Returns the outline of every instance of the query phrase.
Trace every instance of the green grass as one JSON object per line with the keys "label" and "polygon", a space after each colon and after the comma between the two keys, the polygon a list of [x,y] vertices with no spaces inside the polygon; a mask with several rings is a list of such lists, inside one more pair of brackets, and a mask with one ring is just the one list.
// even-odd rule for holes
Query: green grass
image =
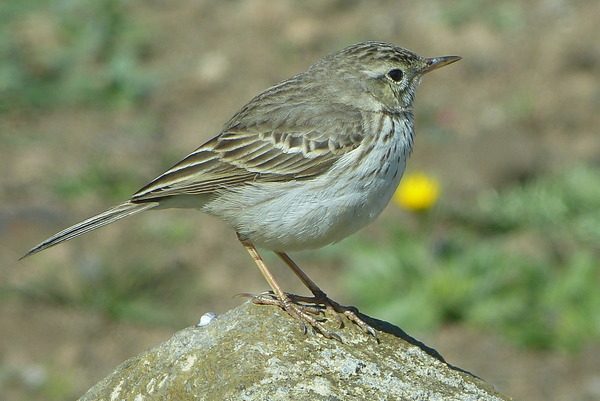
{"label": "green grass", "polygon": [[[498,192],[490,191],[473,202],[455,206],[443,205],[422,219],[419,229],[404,230],[400,220],[384,242],[372,243],[363,235],[345,241],[348,268],[345,284],[358,298],[357,305],[410,331],[430,330],[450,322],[465,324],[496,332],[527,347],[574,349],[600,336],[600,271],[600,169],[580,166],[555,176],[537,178]],[[9,0],[0,3],[0,113],[58,109],[139,106],[161,81],[151,70],[153,27],[139,25],[127,2],[112,0]],[[82,270],[58,277],[50,266],[47,275],[18,290],[30,298],[67,305],[75,305],[101,312],[110,318],[157,322],[172,321],[169,312],[184,304],[193,285],[181,279],[183,266],[163,272],[161,255],[152,255],[152,246],[149,254],[81,260]],[[51,180],[51,185],[57,195],[74,199],[93,192],[112,204],[128,197],[144,180],[119,168],[100,154],[87,161],[85,168]],[[479,18],[500,32],[510,32],[526,24],[523,6],[480,0],[463,0],[442,7],[439,16],[443,23],[458,28]],[[504,108],[519,121],[531,115],[535,102],[530,91],[524,89],[503,100]],[[146,232],[146,241],[168,241],[176,246],[184,242],[191,227],[175,223],[157,233]],[[434,119],[434,112],[425,107],[420,110],[421,123]],[[10,144],[28,140],[18,135],[5,135]],[[434,134],[434,140],[445,140],[449,135]],[[155,122],[142,113],[144,121]]]}
{"label": "green grass", "polygon": [[[359,298],[357,303],[377,316],[398,324],[408,331],[428,331],[447,323],[462,323],[501,334],[515,343],[534,348],[577,349],[587,342],[600,336],[600,292],[598,288],[600,275],[600,169],[577,167],[556,176],[539,178],[502,191],[484,194],[473,204],[463,204],[454,208],[441,206],[434,216],[423,216],[421,228],[405,232],[401,227],[392,229],[390,239],[384,243],[373,243],[361,237],[350,242],[347,251],[350,268],[345,281],[349,290]],[[442,233],[432,234],[430,225],[445,227]]]}
{"label": "green grass", "polygon": [[[377,243],[359,235],[344,242],[345,286],[356,298],[355,304],[369,314],[389,321],[412,333],[432,331],[445,324],[463,324],[498,334],[517,344],[530,348],[576,350],[600,336],[600,293],[597,289],[600,278],[600,183],[600,168],[576,167],[558,175],[537,178],[498,192],[492,191],[471,202],[452,207],[443,204],[429,215],[418,215],[421,224],[406,231],[400,221]],[[188,279],[198,274],[189,266],[174,264],[170,256],[157,254],[151,243],[169,241],[176,247],[182,246],[192,227],[187,219],[180,221],[169,219],[169,230],[145,228],[127,244],[140,250],[93,259],[80,255],[76,270],[55,274],[61,266],[48,267],[47,274],[18,289],[25,298],[61,305],[89,309],[112,319],[163,325],[176,324],[186,319],[172,312],[184,309],[198,290],[196,281]]]}
{"label": "green grass", "polygon": [[[135,228],[125,242],[109,241],[109,249],[89,253],[84,250],[74,252],[68,266],[50,260],[40,274],[18,285],[9,288],[0,286],[0,297],[13,297],[45,304],[87,310],[111,320],[133,322],[149,325],[178,327],[189,322],[190,305],[195,304],[199,291],[197,266],[184,263],[177,256],[178,250],[190,236],[193,226],[188,218],[171,217],[166,225],[145,225],[140,222],[130,222]],[[163,248],[154,245],[169,243],[174,248],[170,254],[164,254]]]}
{"label": "green grass", "polygon": [[180,325],[185,319],[179,312],[187,299],[190,290],[185,278],[192,274],[184,266],[178,265],[160,269],[158,263],[153,263],[147,258],[141,258],[139,263],[108,263],[105,259],[84,260],[79,263],[76,270],[66,272],[56,273],[61,268],[57,267],[53,272],[12,290],[12,294],[31,301],[41,302],[47,305],[54,305],[88,310],[115,321],[126,321],[158,326]]}
{"label": "green grass", "polygon": [[523,4],[516,4],[508,2],[496,2],[488,0],[459,0],[452,2],[447,2],[441,5],[439,17],[441,22],[445,23],[448,26],[457,29],[476,19],[484,22],[491,27],[498,31],[503,32],[515,30],[524,26],[525,22],[525,15],[523,9]]}
{"label": "green grass", "polygon": [[0,113],[14,110],[41,109],[72,105],[83,105],[132,106],[140,103],[152,88],[154,79],[144,66],[145,58],[149,57],[151,30],[136,24],[135,19],[127,17],[126,3],[115,0],[96,0],[81,2],[75,0],[49,1],[7,0],[0,5],[0,62]]}
{"label": "green grass", "polygon": [[68,172],[63,176],[52,178],[52,187],[54,192],[61,197],[65,199],[77,199],[83,195],[91,193],[109,202],[115,203],[123,200],[129,198],[134,191],[141,186],[143,179],[133,172],[127,172],[120,166],[115,166],[107,161],[103,154],[91,156],[87,163],[83,165],[81,169],[75,170]]}

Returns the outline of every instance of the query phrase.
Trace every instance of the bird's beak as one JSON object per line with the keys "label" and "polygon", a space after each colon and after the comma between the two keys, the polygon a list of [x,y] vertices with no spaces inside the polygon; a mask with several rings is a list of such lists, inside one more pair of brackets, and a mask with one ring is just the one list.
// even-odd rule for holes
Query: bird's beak
{"label": "bird's beak", "polygon": [[457,56],[446,56],[442,57],[429,58],[425,60],[426,64],[425,67],[420,70],[420,73],[423,74],[427,73],[442,67],[453,63],[460,60],[463,57]]}

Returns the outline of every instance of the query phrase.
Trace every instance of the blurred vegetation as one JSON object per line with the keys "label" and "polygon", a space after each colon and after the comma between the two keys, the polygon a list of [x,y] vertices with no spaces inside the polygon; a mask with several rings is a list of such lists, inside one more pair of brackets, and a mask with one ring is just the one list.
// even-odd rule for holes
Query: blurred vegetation
{"label": "blurred vegetation", "polygon": [[129,106],[139,103],[152,87],[151,75],[144,67],[144,59],[149,56],[149,32],[146,28],[136,24],[136,19],[127,17],[126,2],[115,0],[95,0],[83,2],[75,0],[23,0],[19,1],[3,1],[0,5],[0,103],[0,113],[15,110],[56,107],[76,104]]}
{"label": "blurred vegetation", "polygon": [[[476,202],[450,206],[442,204],[432,210],[415,213],[417,225],[395,223],[386,239],[374,242],[362,235],[355,236],[339,245],[345,249],[344,282],[363,311],[399,325],[409,332],[431,331],[446,323],[461,323],[502,335],[516,343],[530,348],[576,350],[600,335],[600,292],[596,290],[600,277],[600,186],[600,168],[576,167],[557,175],[536,178],[505,190],[483,194]],[[198,287],[193,266],[179,264],[166,270],[152,250],[152,242],[171,241],[175,246],[184,242],[192,229],[189,220],[169,219],[169,225],[143,231],[135,241],[144,242],[150,250],[144,255],[121,256],[119,264],[104,260],[82,260],[79,268],[68,275],[55,276],[53,268],[18,290],[24,297],[48,303],[88,308],[109,318],[159,324],[183,324],[186,318],[171,311],[185,310],[185,304],[193,303]]]}
{"label": "blurred vegetation", "polygon": [[8,288],[3,291],[0,284],[0,294],[16,297],[45,304],[77,309],[83,309],[111,320],[133,322],[154,326],[180,327],[190,323],[190,312],[195,319],[195,308],[188,307],[198,302],[198,292],[202,293],[202,285],[198,283],[198,268],[196,264],[184,263],[176,257],[164,254],[160,245],[165,243],[171,245],[174,256],[179,253],[178,249],[186,244],[193,230],[193,221],[185,217],[172,216],[162,223],[154,221],[139,227],[135,237],[127,238],[127,248],[137,250],[128,253],[120,252],[112,254],[89,252],[83,252],[73,255],[74,263],[67,268],[53,262],[49,263],[41,273],[17,286]]}
{"label": "blurred vegetation", "polygon": [[[450,206],[441,204],[437,209],[415,213],[419,227],[390,227],[388,239],[375,243],[360,235],[342,243],[348,256],[345,282],[362,309],[411,331],[430,330],[450,322],[460,322],[501,333],[516,342],[528,347],[574,349],[600,335],[600,301],[598,260],[600,255],[600,169],[580,166],[555,176],[535,178],[508,189],[482,195],[477,202]],[[133,107],[141,105],[161,81],[151,70],[153,28],[138,21],[127,2],[115,0],[13,0],[0,3],[0,113],[59,108],[69,111],[69,106],[108,107]],[[181,271],[192,267],[177,264],[169,271],[162,270],[160,260],[149,245],[147,255],[123,255],[119,263],[111,264],[109,260],[84,260],[81,269],[66,276],[56,276],[51,266],[44,275],[17,289],[18,293],[32,300],[89,308],[110,318],[170,324],[181,318],[171,313],[190,301],[190,294],[197,290],[197,282],[185,278],[196,273]],[[63,198],[76,198],[91,192],[106,200],[119,201],[139,187],[138,172],[127,172],[101,154],[81,164],[81,168],[50,180],[51,187]],[[461,0],[440,6],[439,18],[455,29],[481,19],[498,31],[513,31],[526,25],[523,3],[502,3],[479,0]],[[536,101],[528,87],[511,90],[504,106],[514,122],[534,113]],[[148,241],[183,243],[191,230],[189,223],[172,221],[168,228],[140,233]],[[425,182],[429,196],[408,199],[416,210],[437,197],[437,188]],[[444,126],[434,123],[438,131]]]}
{"label": "blurred vegetation", "polygon": [[488,25],[499,31],[509,31],[517,29],[524,26],[525,20],[523,4],[511,2],[499,2],[488,0],[458,0],[456,1],[444,3],[441,8],[440,17],[447,25],[456,29],[471,22],[475,19],[485,20]]}
{"label": "blurred vegetation", "polygon": [[[536,178],[500,192],[490,192],[481,196],[475,204],[461,204],[451,208],[443,205],[437,210],[419,215],[420,225],[417,230],[390,229],[390,239],[375,243],[363,237],[349,241],[346,251],[349,268],[345,279],[347,287],[360,299],[356,302],[375,316],[392,321],[409,331],[426,331],[447,323],[461,322],[501,334],[521,345],[536,348],[555,348],[573,350],[600,336],[600,292],[598,288],[600,275],[600,168],[576,167],[554,176]],[[431,234],[432,226],[443,227],[443,233]]]}
{"label": "blurred vegetation", "polygon": [[[596,351],[564,356],[556,352],[515,352],[495,334],[528,348],[561,350],[596,349],[599,337],[600,167],[583,166],[552,175],[538,175],[563,163],[598,162],[600,52],[597,37],[598,2],[461,0],[429,2],[162,2],[103,0],[2,0],[0,6],[0,165],[2,169],[0,231],[2,236],[0,298],[7,313],[0,324],[7,334],[0,364],[0,393],[7,399],[38,400],[75,399],[121,361],[158,341],[160,337],[142,340],[147,333],[167,334],[198,319],[198,309],[224,311],[232,293],[253,284],[262,290],[266,285],[231,233],[219,246],[210,218],[171,211],[120,223],[95,235],[15,265],[17,258],[45,233],[123,199],[218,129],[236,108],[264,87],[296,72],[330,50],[364,39],[391,40],[425,55],[459,54],[465,57],[458,65],[427,79],[418,96],[416,118],[420,139],[410,167],[433,163],[441,182],[418,181],[420,194],[410,193],[402,201],[409,210],[401,217],[399,210],[338,245],[305,253],[298,261],[310,271],[311,262],[324,272],[316,281],[339,301],[351,303],[370,315],[396,323],[415,336],[448,325],[459,325],[458,330],[441,331],[442,343],[458,331],[462,341],[433,345],[461,366],[475,354],[478,375],[518,399],[596,399]],[[468,184],[444,193],[448,180]],[[295,283],[293,275],[282,270],[282,284]],[[478,336],[485,340],[486,358],[479,356]],[[268,265],[282,263],[265,251]],[[129,331],[115,342],[115,329]],[[208,231],[215,242],[200,243]],[[445,154],[460,154],[450,164]],[[469,195],[489,190],[475,200]]]}
{"label": "blurred vegetation", "polygon": [[87,193],[92,193],[96,196],[100,196],[109,203],[114,203],[119,202],[130,197],[133,189],[139,187],[142,179],[136,171],[127,171],[122,168],[110,163],[102,153],[98,155],[93,155],[81,169],[67,172],[64,176],[56,177],[52,177],[51,182],[54,192],[63,199],[76,199]]}
{"label": "blurred vegetation", "polygon": [[55,305],[88,310],[111,320],[134,322],[158,326],[171,326],[178,327],[188,322],[180,311],[185,310],[185,305],[194,286],[188,278],[194,274],[188,267],[179,264],[166,268],[153,262],[147,257],[142,256],[128,264],[126,269],[115,263],[105,263],[96,259],[83,261],[77,270],[59,275],[50,272],[30,281],[16,290],[20,297],[49,305]]}

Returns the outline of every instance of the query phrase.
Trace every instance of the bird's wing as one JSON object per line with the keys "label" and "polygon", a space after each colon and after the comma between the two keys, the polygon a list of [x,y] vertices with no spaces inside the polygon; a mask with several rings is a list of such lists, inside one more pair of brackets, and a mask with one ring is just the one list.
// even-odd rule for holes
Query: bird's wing
{"label": "bird's wing", "polygon": [[[357,148],[363,140],[361,116],[348,115],[350,111],[346,109],[342,112],[329,104],[326,116],[319,116],[314,114],[325,112],[318,108],[312,109],[305,107],[292,108],[284,114],[273,110],[250,110],[247,105],[228,123],[221,134],[207,142],[163,174],[141,189],[130,199],[134,202],[143,202],[171,196],[203,194],[252,182],[281,181],[310,178],[327,170],[341,156]],[[253,119],[249,124],[243,114],[250,111],[267,116],[261,120]],[[340,120],[336,121],[338,113]]]}

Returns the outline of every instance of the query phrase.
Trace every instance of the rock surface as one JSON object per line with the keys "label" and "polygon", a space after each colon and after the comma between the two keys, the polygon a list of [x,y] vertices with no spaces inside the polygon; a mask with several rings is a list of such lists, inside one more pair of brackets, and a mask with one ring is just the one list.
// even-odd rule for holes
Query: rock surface
{"label": "rock surface", "polygon": [[89,390],[80,400],[369,400],[509,400],[480,379],[446,363],[436,351],[413,339],[400,329],[388,323],[364,317],[379,332],[380,344],[351,323],[339,330],[333,320],[330,327],[342,337],[343,343],[311,333],[304,334],[299,324],[276,307],[255,306],[248,302],[214,319],[204,326],[187,328],[177,333],[169,340],[127,360],[112,373]]}

